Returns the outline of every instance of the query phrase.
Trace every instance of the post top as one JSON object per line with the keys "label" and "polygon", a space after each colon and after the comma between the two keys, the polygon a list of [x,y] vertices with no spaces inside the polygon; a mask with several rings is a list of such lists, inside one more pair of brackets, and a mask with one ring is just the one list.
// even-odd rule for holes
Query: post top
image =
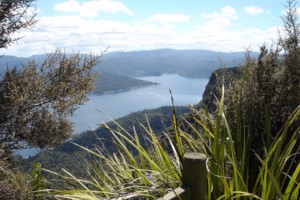
{"label": "post top", "polygon": [[188,153],[185,153],[183,159],[187,159],[198,160],[206,160],[207,158],[207,156],[205,154],[196,152],[192,152]]}

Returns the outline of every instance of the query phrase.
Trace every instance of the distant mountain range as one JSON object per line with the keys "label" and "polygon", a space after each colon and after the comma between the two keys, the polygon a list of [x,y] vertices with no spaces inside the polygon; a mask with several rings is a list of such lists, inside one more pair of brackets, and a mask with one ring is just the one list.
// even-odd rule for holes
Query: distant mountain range
{"label": "distant mountain range", "polygon": [[[156,50],[123,52],[114,52],[105,54],[102,59],[102,62],[95,67],[96,70],[113,74],[123,75],[132,77],[160,75],[164,73],[176,73],[183,76],[192,77],[203,77],[208,78],[214,70],[225,66],[230,67],[234,67],[243,63],[245,56],[245,52],[235,52],[229,53],[204,50],[184,50],[162,49]],[[0,57],[0,71],[6,68],[6,66],[19,66],[33,59],[40,63],[45,57],[45,53],[40,55],[34,55],[27,58],[11,56],[4,56]],[[252,52],[249,54],[254,57],[258,57],[258,53]]]}
{"label": "distant mountain range", "polygon": [[[99,80],[97,80],[96,93],[101,94],[112,92],[126,91],[132,88],[154,84],[152,83],[132,78],[134,77],[149,76],[158,76],[165,73],[176,73],[182,76],[201,78],[209,78],[212,72],[219,68],[225,67],[234,67],[243,63],[245,56],[245,52],[235,52],[231,53],[217,52],[205,50],[182,50],[161,49],[157,50],[124,52],[116,52],[108,53],[103,56],[101,62],[94,68],[102,74]],[[42,61],[46,56],[44,53],[40,55],[34,55],[27,58],[11,56],[4,56],[0,57],[0,74],[8,67],[20,67],[33,59],[38,63]],[[259,54],[252,51],[251,55],[255,57]]]}
{"label": "distant mountain range", "polygon": [[[245,58],[245,52],[235,52],[231,53],[217,52],[205,50],[183,50],[162,49],[158,50],[143,51],[123,52],[116,52],[105,54],[101,63],[96,68],[96,69],[114,74],[126,75],[131,77],[146,76],[156,76],[165,73],[176,73],[180,75],[188,77],[209,78],[212,72],[219,68],[225,67],[234,67],[243,63]],[[254,58],[259,54],[252,52],[250,53]]]}

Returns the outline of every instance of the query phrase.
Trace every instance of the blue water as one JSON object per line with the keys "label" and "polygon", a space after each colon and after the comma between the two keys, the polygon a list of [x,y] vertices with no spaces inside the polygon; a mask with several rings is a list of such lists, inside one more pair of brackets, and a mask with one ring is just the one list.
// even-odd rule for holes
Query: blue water
{"label": "blue water", "polygon": [[110,121],[110,117],[114,119],[120,117],[127,115],[127,114],[145,109],[155,108],[166,105],[171,105],[171,97],[169,91],[171,89],[174,99],[175,105],[179,106],[199,103],[202,97],[202,94],[208,82],[208,79],[199,79],[182,77],[176,74],[163,74],[165,75],[158,76],[144,77],[139,79],[160,83],[157,85],[153,85],[146,87],[133,89],[129,91],[119,93],[100,95],[91,95],[88,102],[77,110],[71,120],[75,123],[75,134],[87,130],[94,129],[100,124],[104,122]]}
{"label": "blue water", "polygon": [[[139,79],[160,83],[157,85],[153,85],[145,87],[133,89],[129,91],[118,93],[113,93],[101,95],[89,95],[89,101],[76,110],[71,120],[74,124],[75,129],[74,134],[80,133],[86,130],[92,130],[99,126],[99,124],[124,116],[132,112],[141,111],[141,110],[155,108],[166,105],[172,105],[169,90],[173,91],[172,92],[175,105],[180,106],[193,105],[199,103],[202,97],[202,95],[208,82],[208,79],[200,79],[183,77],[176,74],[164,74],[160,76],[143,77]],[[36,154],[39,150],[37,149],[28,149],[19,151],[20,154],[25,157]]]}

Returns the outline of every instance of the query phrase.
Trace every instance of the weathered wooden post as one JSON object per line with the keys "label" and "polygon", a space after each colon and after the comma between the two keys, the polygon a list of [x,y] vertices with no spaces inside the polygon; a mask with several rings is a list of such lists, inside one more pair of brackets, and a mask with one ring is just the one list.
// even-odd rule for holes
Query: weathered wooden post
{"label": "weathered wooden post", "polygon": [[183,159],[183,185],[189,187],[191,191],[191,200],[207,200],[207,175],[206,162],[207,158],[205,154],[197,153],[185,153]]}

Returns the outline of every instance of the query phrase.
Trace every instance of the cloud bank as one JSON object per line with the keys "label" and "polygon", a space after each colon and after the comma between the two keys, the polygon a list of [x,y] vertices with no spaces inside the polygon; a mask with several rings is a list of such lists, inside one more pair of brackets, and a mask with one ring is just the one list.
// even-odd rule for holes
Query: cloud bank
{"label": "cloud bank", "polygon": [[[52,16],[39,17],[39,21],[34,31],[28,30],[23,31],[15,36],[24,36],[24,38],[17,44],[0,51],[0,54],[23,56],[27,56],[52,52],[57,48],[64,48],[69,51],[92,52],[98,53],[109,47],[109,52],[116,51],[123,51],[144,50],[164,48],[185,49],[203,49],[228,52],[237,51],[242,51],[251,46],[254,50],[258,50],[258,46],[277,38],[278,28],[274,27],[263,29],[253,27],[251,28],[240,29],[234,24],[240,19],[239,12],[234,8],[230,6],[225,6],[214,12],[204,13],[199,13],[197,18],[177,12],[152,14],[142,20],[131,19],[129,22],[121,19],[103,19],[98,16],[102,13],[108,13],[112,15],[124,15],[130,18],[135,15],[129,8],[120,1],[106,0],[97,0],[86,1],[82,3],[76,0],[68,0],[60,4],[56,4],[54,8],[59,14]],[[244,11],[250,14],[260,14],[264,11],[256,7],[247,7]]]}

